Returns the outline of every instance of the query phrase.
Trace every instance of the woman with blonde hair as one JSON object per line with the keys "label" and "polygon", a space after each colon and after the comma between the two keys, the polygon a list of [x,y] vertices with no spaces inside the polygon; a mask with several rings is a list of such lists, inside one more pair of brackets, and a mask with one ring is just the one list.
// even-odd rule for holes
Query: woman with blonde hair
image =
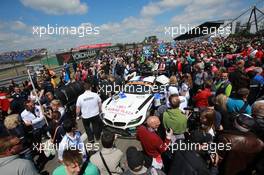
{"label": "woman with blonde hair", "polygon": [[21,123],[17,114],[14,114],[7,116],[4,121],[4,125],[6,128],[9,135],[14,136],[20,139],[23,146],[23,150],[19,153],[20,157],[30,160],[33,160],[31,148],[32,144],[32,133],[28,131],[27,130],[25,125],[23,125],[22,121]]}
{"label": "woman with blonde hair", "polygon": [[55,99],[51,101],[51,105],[52,111],[59,111],[61,115],[61,119],[63,119],[65,112],[65,108],[63,107],[61,102],[60,101],[60,100]]}
{"label": "woman with blonde hair", "polygon": [[216,103],[215,101],[216,105],[218,111],[222,113],[223,112],[227,112],[227,106],[226,106],[228,98],[226,95],[222,94],[221,94],[217,96],[216,97]]}
{"label": "woman with blonde hair", "polygon": [[231,117],[227,110],[227,105],[228,97],[226,95],[222,94],[221,94],[217,96],[216,97],[216,107],[215,109],[219,112],[221,113],[222,119],[222,123],[221,121],[224,130],[228,130],[233,128],[233,122]]}
{"label": "woman with blonde hair", "polygon": [[169,96],[173,94],[175,94],[179,95],[178,87],[178,83],[177,78],[176,76],[171,76],[169,80],[169,84],[166,88],[165,90],[165,94],[166,104],[168,104],[168,106],[170,106],[169,103]]}
{"label": "woman with blonde hair", "polygon": [[169,80],[169,84],[174,85],[176,85],[178,83],[177,78],[177,77],[173,75],[174,76],[171,76]]}
{"label": "woman with blonde hair", "polygon": [[10,130],[15,128],[19,125],[21,124],[18,118],[18,115],[14,114],[7,116],[4,121],[4,126],[5,124],[6,129]]}

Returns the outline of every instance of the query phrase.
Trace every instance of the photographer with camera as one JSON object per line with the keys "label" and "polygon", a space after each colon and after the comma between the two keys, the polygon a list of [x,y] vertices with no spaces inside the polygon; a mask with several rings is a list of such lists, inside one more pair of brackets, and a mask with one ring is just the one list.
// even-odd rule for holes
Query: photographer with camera
{"label": "photographer with camera", "polygon": [[173,155],[173,159],[170,166],[170,171],[169,169],[168,175],[174,175],[176,171],[178,173],[176,174],[187,175],[193,174],[200,175],[217,175],[218,173],[218,169],[219,157],[217,153],[211,153],[211,151],[207,149],[212,142],[212,138],[210,134],[202,132],[198,130],[197,130],[193,132],[192,132],[186,140],[182,142],[178,143],[179,144],[187,144],[196,145],[190,149],[182,150],[175,150]]}
{"label": "photographer with camera", "polygon": [[220,165],[220,174],[225,175],[249,174],[251,174],[256,156],[262,151],[264,147],[264,143],[250,130],[255,126],[255,122],[253,118],[246,114],[239,114],[235,119],[233,123],[235,129],[219,131],[216,137],[217,143],[231,143],[231,150],[224,150],[218,153],[223,159]]}
{"label": "photographer with camera", "polygon": [[[175,144],[171,148],[173,155],[168,175],[172,175],[176,172],[182,175],[188,175],[194,173],[198,175],[214,175],[218,174],[218,169],[219,157],[216,150],[211,150],[211,144],[216,144],[213,142],[215,134],[215,110],[211,108],[206,108],[201,110],[198,108],[187,108],[192,112],[192,116],[189,118],[188,125],[189,133],[185,133],[185,140],[176,140]],[[182,151],[181,144],[185,145],[185,149]],[[189,145],[188,148],[186,145]]]}

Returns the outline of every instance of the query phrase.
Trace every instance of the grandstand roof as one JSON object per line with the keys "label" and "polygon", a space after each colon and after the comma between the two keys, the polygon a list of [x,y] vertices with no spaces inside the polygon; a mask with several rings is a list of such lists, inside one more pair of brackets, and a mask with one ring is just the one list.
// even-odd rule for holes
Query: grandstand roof
{"label": "grandstand roof", "polygon": [[212,33],[217,29],[223,24],[224,24],[224,21],[222,20],[218,21],[212,21],[206,22],[194,28],[190,28],[192,29],[190,30],[184,34],[181,35],[176,37],[176,38],[173,39],[175,40],[183,40],[190,39],[207,35],[208,34]]}

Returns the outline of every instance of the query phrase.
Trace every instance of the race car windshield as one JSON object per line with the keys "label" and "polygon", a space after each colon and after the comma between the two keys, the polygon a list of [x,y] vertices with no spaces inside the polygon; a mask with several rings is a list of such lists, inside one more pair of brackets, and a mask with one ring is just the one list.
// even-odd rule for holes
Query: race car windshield
{"label": "race car windshield", "polygon": [[142,85],[136,84],[128,84],[130,85],[125,85],[124,91],[125,93],[134,94],[149,94],[153,91],[152,90],[151,86]]}

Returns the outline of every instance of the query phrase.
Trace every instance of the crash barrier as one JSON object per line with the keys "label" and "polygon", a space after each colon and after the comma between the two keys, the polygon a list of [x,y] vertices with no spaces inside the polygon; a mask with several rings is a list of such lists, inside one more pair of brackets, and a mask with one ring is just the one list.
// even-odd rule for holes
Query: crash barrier
{"label": "crash barrier", "polygon": [[63,105],[67,105],[76,101],[79,95],[80,95],[85,91],[83,86],[82,82],[77,81],[72,83],[71,83],[67,85],[55,90],[54,93],[55,98],[60,100],[61,101]]}
{"label": "crash barrier", "polygon": [[[27,74],[23,75],[10,78],[0,80],[0,87],[9,87],[11,84],[11,80],[12,80],[17,84],[21,85],[22,83],[23,82],[27,80],[29,80],[29,78]],[[58,76],[61,70],[62,70],[63,66],[61,66],[51,69],[54,70],[54,71]]]}

